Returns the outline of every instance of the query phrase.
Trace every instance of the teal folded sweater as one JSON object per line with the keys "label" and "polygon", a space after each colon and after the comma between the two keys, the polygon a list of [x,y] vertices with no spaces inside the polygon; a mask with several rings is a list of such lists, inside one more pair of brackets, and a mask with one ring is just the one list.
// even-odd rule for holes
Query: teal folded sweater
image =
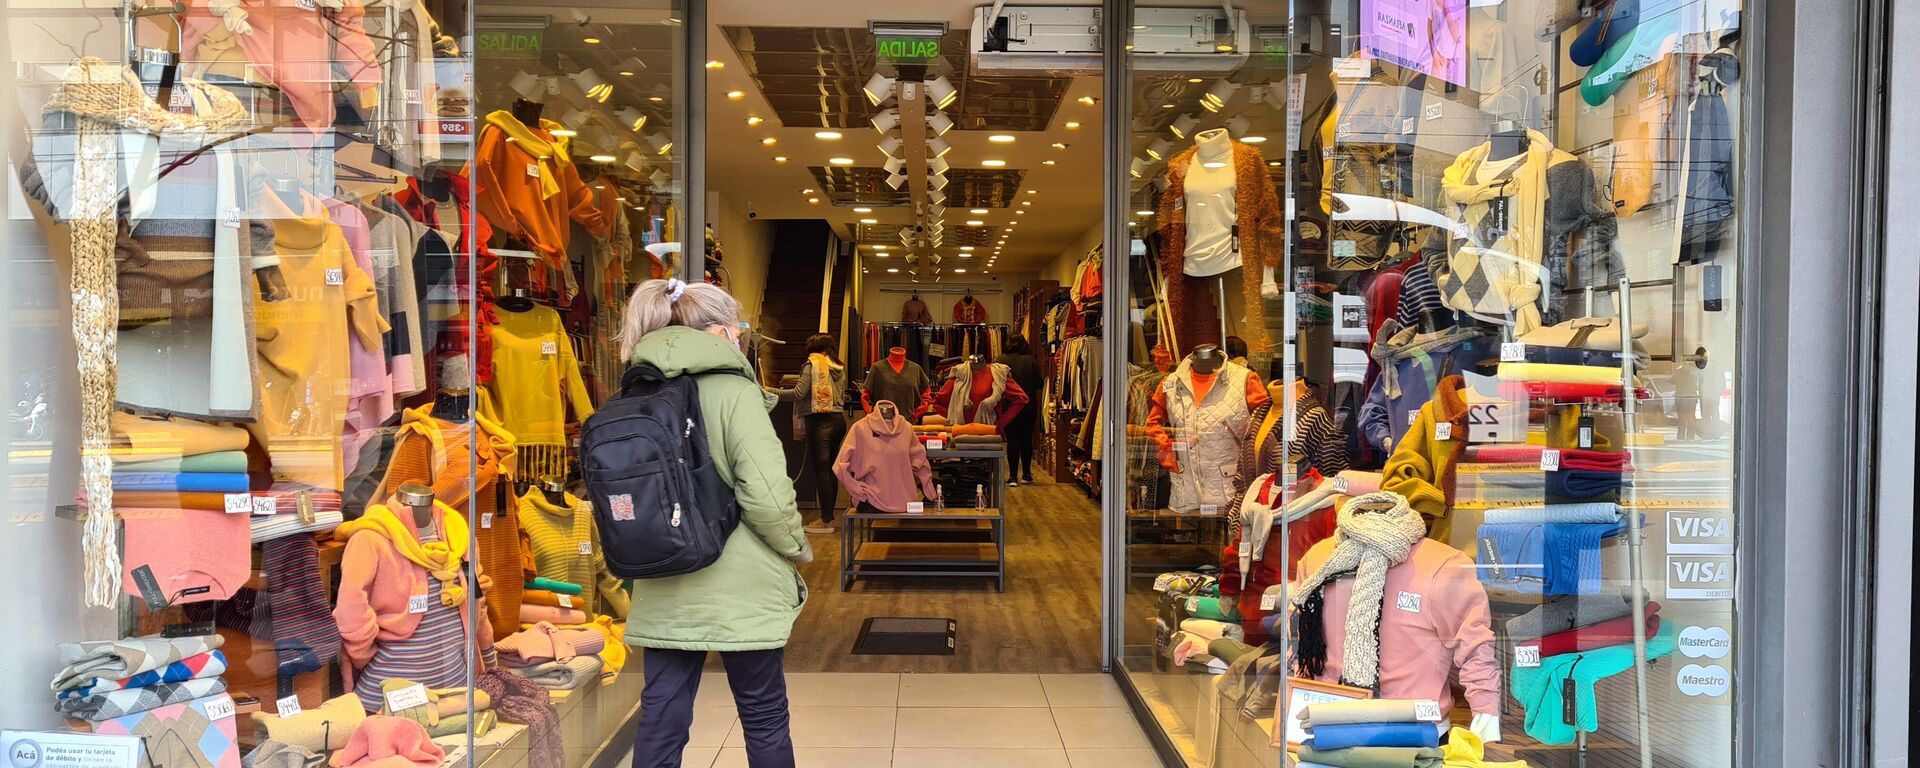
{"label": "teal folded sweater", "polygon": [[534,589],[569,595],[580,595],[584,591],[582,586],[543,578],[535,578],[524,583],[524,589]]}
{"label": "teal folded sweater", "polygon": [[[1511,689],[1514,696],[1527,709],[1523,728],[1528,735],[1546,744],[1572,744],[1578,732],[1594,732],[1598,727],[1594,687],[1598,681],[1632,668],[1635,648],[1629,643],[1577,653],[1564,654],[1543,658],[1539,667],[1515,667],[1511,674]],[[1651,660],[1670,655],[1675,648],[1673,623],[1664,622],[1658,633],[1647,641],[1647,658]],[[1564,702],[1562,698],[1565,680],[1574,681],[1576,723],[1570,724],[1563,721]]]}

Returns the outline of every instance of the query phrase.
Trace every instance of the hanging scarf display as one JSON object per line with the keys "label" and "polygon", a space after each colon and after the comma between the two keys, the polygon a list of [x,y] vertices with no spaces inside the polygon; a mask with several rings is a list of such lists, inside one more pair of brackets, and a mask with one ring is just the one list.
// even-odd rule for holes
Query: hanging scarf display
{"label": "hanging scarf display", "polygon": [[1343,628],[1345,639],[1341,683],[1371,689],[1379,680],[1379,623],[1384,601],[1387,569],[1404,561],[1426,532],[1425,520],[1397,493],[1381,491],[1353,498],[1338,511],[1334,550],[1328,560],[1301,582],[1291,593],[1290,601],[1296,610],[1296,663],[1302,674],[1315,677],[1323,671],[1326,649],[1322,619],[1322,587],[1335,577],[1352,571],[1355,581]]}
{"label": "hanging scarf display", "polygon": [[1459,155],[1443,174],[1443,192],[1455,208],[1455,217],[1464,229],[1465,239],[1457,239],[1433,272],[1446,304],[1453,309],[1495,317],[1511,316],[1516,335],[1541,327],[1541,298],[1545,280],[1545,209],[1548,195],[1547,172],[1552,165],[1572,159],[1570,155],[1553,147],[1544,134],[1528,129],[1528,147],[1515,163],[1491,178],[1482,178],[1482,168],[1488,161],[1492,143],[1483,143]]}

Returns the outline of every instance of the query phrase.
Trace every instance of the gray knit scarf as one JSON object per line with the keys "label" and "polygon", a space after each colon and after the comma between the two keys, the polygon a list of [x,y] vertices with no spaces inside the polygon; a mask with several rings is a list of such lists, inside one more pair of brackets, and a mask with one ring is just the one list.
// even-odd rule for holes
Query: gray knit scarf
{"label": "gray knit scarf", "polygon": [[1394,319],[1386,319],[1374,337],[1383,340],[1375,344],[1369,352],[1372,359],[1378,364],[1380,381],[1384,392],[1389,398],[1400,398],[1401,390],[1396,362],[1481,337],[1484,333],[1477,327],[1457,327],[1429,334],[1420,334],[1416,329],[1403,326]]}
{"label": "gray knit scarf", "polygon": [[[1297,612],[1311,600],[1318,602],[1323,585],[1339,574],[1354,572],[1355,582],[1345,618],[1342,682],[1371,689],[1379,680],[1379,623],[1383,607],[1387,569],[1404,561],[1426,532],[1425,522],[1401,494],[1383,490],[1350,499],[1338,512],[1333,554],[1292,592],[1290,600]],[[1299,631],[1303,639],[1301,652],[1308,652],[1306,634],[1318,634],[1319,627],[1309,627],[1304,619]]]}

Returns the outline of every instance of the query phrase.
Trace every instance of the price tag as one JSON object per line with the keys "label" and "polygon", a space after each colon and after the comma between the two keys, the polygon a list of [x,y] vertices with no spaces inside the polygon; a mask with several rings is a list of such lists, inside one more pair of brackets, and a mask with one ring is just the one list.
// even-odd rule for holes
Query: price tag
{"label": "price tag", "polygon": [[578,553],[582,555],[590,555],[592,551],[590,542],[584,541],[578,543]]}
{"label": "price tag", "polygon": [[1434,103],[1426,106],[1424,112],[1424,118],[1429,121],[1436,120],[1442,116],[1442,106],[1438,103]]}
{"label": "price tag", "polygon": [[270,516],[277,513],[277,502],[274,498],[268,497],[255,497],[251,499],[252,514],[258,516]]}
{"label": "price tag", "polygon": [[430,703],[425,687],[418,683],[387,692],[385,698],[389,712],[399,712],[418,707],[426,706]]}
{"label": "price tag", "polygon": [[317,10],[317,0],[296,0],[295,4],[298,8],[311,11],[313,10]]}
{"label": "price tag", "polygon": [[1415,701],[1415,715],[1417,720],[1425,722],[1437,722],[1441,720],[1441,713],[1438,703],[1434,701]]}
{"label": "price tag", "polygon": [[945,448],[945,441],[941,439],[934,439],[927,442],[926,447],[929,450],[941,450]]}
{"label": "price tag", "polygon": [[341,268],[329,268],[324,271],[324,280],[326,285],[333,286],[339,286],[344,285],[344,270]]}
{"label": "price tag", "polygon": [[224,509],[227,514],[248,514],[252,512],[252,498],[250,494],[244,493],[229,493],[224,496]]}
{"label": "price tag", "polygon": [[1276,591],[1269,590],[1263,592],[1260,604],[1260,610],[1269,612],[1275,610],[1279,596]]}
{"label": "price tag", "polygon": [[542,341],[541,350],[542,356],[556,356],[558,353],[558,346],[556,341]]}
{"label": "price tag", "polygon": [[1418,409],[1417,409],[1406,412],[1406,422],[1408,427],[1412,427],[1417,421],[1419,413]]}
{"label": "price tag", "polygon": [[292,717],[300,714],[303,710],[297,695],[291,695],[276,701],[276,707],[278,715],[283,718]]}
{"label": "price tag", "polygon": [[1371,70],[1368,59],[1355,56],[1336,59],[1333,62],[1333,70],[1335,77],[1343,79],[1367,79],[1370,75]]}
{"label": "price tag", "polygon": [[1407,117],[1402,122],[1402,134],[1410,134],[1414,132],[1416,121],[1414,117]]}
{"label": "price tag", "polygon": [[241,225],[242,213],[238,207],[228,207],[222,211],[221,220],[222,225],[228,228],[238,229]]}
{"label": "price tag", "polygon": [[1554,449],[1543,450],[1541,457],[1540,466],[1543,471],[1559,471],[1561,464],[1561,451]]}
{"label": "price tag", "polygon": [[1153,591],[1158,592],[1165,592],[1176,577],[1176,573],[1163,573],[1156,577],[1153,587]]}
{"label": "price tag", "polygon": [[1399,610],[1411,613],[1420,613],[1423,601],[1422,594],[1400,591],[1396,599],[1396,606]]}
{"label": "price tag", "polygon": [[1197,596],[1192,596],[1187,599],[1186,604],[1186,611],[1190,614],[1199,612],[1201,602],[1201,598]]}
{"label": "price tag", "polygon": [[1445,441],[1453,439],[1453,423],[1446,421],[1437,421],[1434,425],[1434,439],[1437,441]]}
{"label": "price tag", "polygon": [[1541,666],[1541,657],[1539,645],[1528,645],[1526,646],[1516,646],[1514,650],[1515,666],[1519,668],[1536,668]]}
{"label": "price tag", "polygon": [[494,517],[494,513],[488,512],[484,512],[481,516],[481,527],[484,529],[491,529]]}
{"label": "price tag", "polygon": [[410,103],[419,103],[422,99],[422,93],[420,89],[405,89],[405,100]]}
{"label": "price tag", "polygon": [[427,612],[429,608],[429,595],[422,594],[409,596],[408,607],[409,614],[423,614]]}
{"label": "price tag", "polygon": [[1526,362],[1526,347],[1525,342],[1515,342],[1502,342],[1501,347],[1500,358],[1502,362]]}
{"label": "price tag", "polygon": [[557,594],[559,606],[563,608],[573,608],[573,600],[570,595],[562,594]]}
{"label": "price tag", "polygon": [[232,718],[236,712],[236,706],[231,696],[223,694],[216,699],[209,701],[205,708],[206,716],[209,721],[217,721]]}
{"label": "price tag", "polygon": [[1341,477],[1335,477],[1332,482],[1332,489],[1335,494],[1347,495],[1349,487],[1347,478]]}
{"label": "price tag", "polygon": [[534,178],[539,178],[541,175],[541,169],[538,163],[529,163],[525,165],[525,172],[527,176]]}
{"label": "price tag", "polygon": [[[911,514],[923,514],[925,510],[925,506],[924,502],[909,502],[906,509],[906,513]],[[1159,587],[1163,589],[1165,587]]]}
{"label": "price tag", "polygon": [[1201,504],[1198,511],[1201,516],[1214,516],[1219,514],[1219,504]]}

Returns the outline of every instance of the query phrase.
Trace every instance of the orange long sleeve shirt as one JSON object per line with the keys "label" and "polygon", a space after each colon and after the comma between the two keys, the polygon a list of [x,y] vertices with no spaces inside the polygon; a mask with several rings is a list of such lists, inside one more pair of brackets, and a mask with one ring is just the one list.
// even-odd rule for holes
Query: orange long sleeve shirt
{"label": "orange long sleeve shirt", "polygon": [[[1175,471],[1172,435],[1168,429],[1167,401],[1164,389],[1156,388],[1150,402],[1150,409],[1147,421],[1147,434],[1159,448],[1160,463],[1171,471]],[[1250,412],[1269,401],[1270,397],[1258,374],[1250,372],[1246,380],[1245,394]],[[1204,399],[1218,378],[1218,371],[1212,374],[1190,374],[1190,383],[1194,390],[1196,402]]]}

